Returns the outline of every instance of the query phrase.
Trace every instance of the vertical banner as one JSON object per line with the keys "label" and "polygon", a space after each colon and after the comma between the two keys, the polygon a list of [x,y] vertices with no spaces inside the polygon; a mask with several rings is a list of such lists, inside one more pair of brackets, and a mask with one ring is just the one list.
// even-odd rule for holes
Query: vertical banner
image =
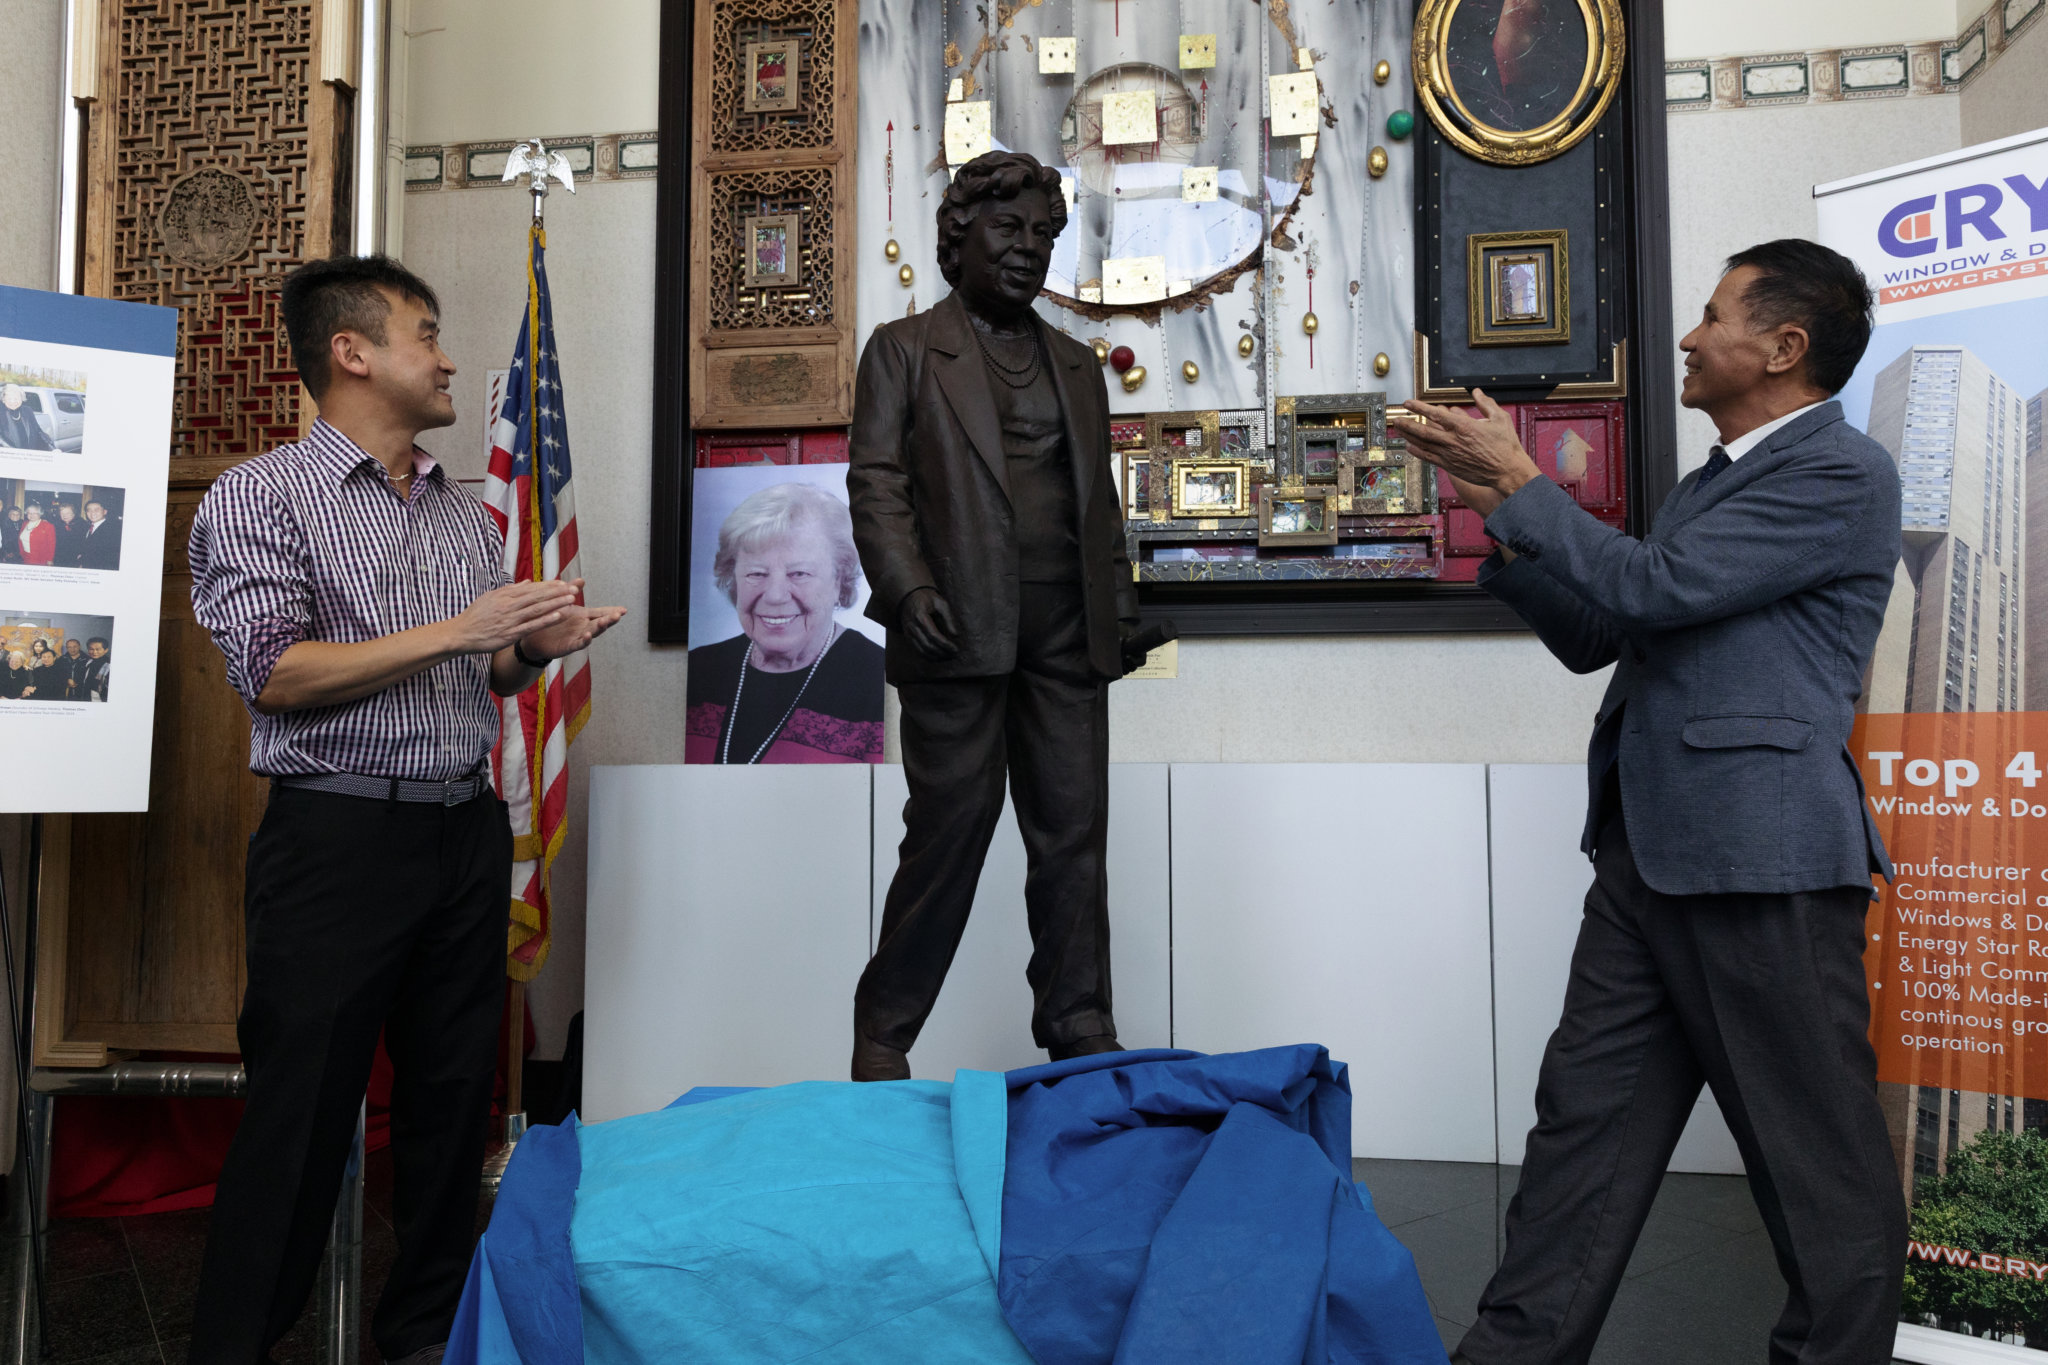
{"label": "vertical banner", "polygon": [[1982,1349],[2010,1358],[2012,1345],[2048,1353],[2048,458],[2042,423],[2048,396],[2048,129],[1816,188],[1821,241],[1856,260],[1878,295],[1876,327],[1862,365],[1841,396],[1847,418],[1889,449],[1901,473],[1903,555],[1851,741],[1869,805],[1898,871],[1870,913],[1866,961],[1880,1092],[1901,1184],[1911,1207],[1903,1333],[1927,1329],[2005,1343]]}
{"label": "vertical banner", "polygon": [[174,309],[0,286],[0,747],[14,757],[15,780],[0,784],[0,812],[137,812],[147,810],[161,601],[177,314]]}

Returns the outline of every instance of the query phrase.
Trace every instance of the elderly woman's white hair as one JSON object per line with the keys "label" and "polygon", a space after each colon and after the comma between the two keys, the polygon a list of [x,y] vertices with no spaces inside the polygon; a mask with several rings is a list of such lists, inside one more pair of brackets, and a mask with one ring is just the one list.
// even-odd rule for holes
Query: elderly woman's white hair
{"label": "elderly woman's white hair", "polygon": [[820,531],[830,547],[838,587],[837,606],[849,609],[856,601],[860,570],[849,509],[844,502],[815,485],[792,482],[774,485],[748,496],[736,507],[721,526],[713,567],[714,582],[736,606],[736,561],[739,555],[779,542],[806,525]]}

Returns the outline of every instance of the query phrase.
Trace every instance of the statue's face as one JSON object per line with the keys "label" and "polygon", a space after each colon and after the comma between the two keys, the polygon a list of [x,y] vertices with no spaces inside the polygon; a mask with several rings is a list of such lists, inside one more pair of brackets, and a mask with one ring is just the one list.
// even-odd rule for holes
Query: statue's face
{"label": "statue's face", "polygon": [[1044,286],[1055,236],[1047,196],[1042,190],[1028,189],[1013,198],[983,200],[960,246],[958,289],[969,309],[985,317],[1014,317],[1026,311]]}

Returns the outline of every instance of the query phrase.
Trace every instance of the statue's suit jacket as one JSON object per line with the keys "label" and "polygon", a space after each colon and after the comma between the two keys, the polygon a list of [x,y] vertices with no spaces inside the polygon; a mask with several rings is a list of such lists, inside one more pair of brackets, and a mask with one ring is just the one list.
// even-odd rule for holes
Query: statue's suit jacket
{"label": "statue's suit jacket", "polygon": [[1783,426],[1701,488],[1695,472],[1671,493],[1642,541],[1597,523],[1554,483],[1539,477],[1505,500],[1487,521],[1489,534],[1519,557],[1485,565],[1481,585],[1512,607],[1566,666],[1582,673],[1617,664],[1597,717],[1589,754],[1590,802],[1582,847],[1590,854],[1603,823],[1603,776],[1617,757],[1628,841],[1645,882],[1663,894],[1787,893],[1866,883],[1873,869],[1892,874],[1847,742],[1863,680],[1886,609],[1901,548],[1901,484],[1888,451],[1844,421],[1839,403],[1827,402]]}
{"label": "statue's suit jacket", "polygon": [[[962,302],[952,294],[929,311],[877,326],[861,358],[856,386],[848,481],[855,540],[872,593],[866,614],[888,627],[885,667],[889,682],[900,683],[1004,675],[1015,666],[1019,612],[1016,532],[1007,490],[1008,472],[991,381]],[[1139,614],[1111,461],[1106,387],[1093,351],[1033,317],[1063,414],[1076,487],[1089,664],[1105,680],[1122,676],[1119,620],[1134,624]],[[950,606],[961,649],[948,661],[926,660],[898,628],[899,608],[911,591],[934,587]]]}

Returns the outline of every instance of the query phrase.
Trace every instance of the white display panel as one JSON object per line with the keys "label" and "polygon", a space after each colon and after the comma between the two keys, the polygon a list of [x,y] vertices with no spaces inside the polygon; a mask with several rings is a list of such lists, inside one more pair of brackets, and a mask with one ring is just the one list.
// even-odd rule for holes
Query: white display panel
{"label": "white display panel", "polygon": [[[1593,880],[1592,866],[1579,847],[1587,800],[1586,769],[1580,765],[1493,765],[1489,768],[1495,999],[1494,1041],[1498,1082],[1499,1161],[1519,1166],[1536,1115],[1534,1097],[1543,1052],[1560,1016],[1585,895]],[[1704,1089],[1669,1167],[1675,1171],[1740,1174],[1744,1166],[1711,1093]]]}
{"label": "white display panel", "polygon": [[[1032,1042],[1030,1027],[1032,995],[1024,974],[1031,950],[1024,900],[1025,856],[1013,809],[1008,801],[994,834],[969,924],[938,1002],[909,1058],[915,1077],[949,1080],[957,1068],[1007,1070],[1044,1063],[1048,1056]],[[1121,1041],[1129,1048],[1170,1046],[1170,902],[1168,878],[1167,765],[1115,765],[1110,766],[1111,809],[1108,858],[1114,1010]],[[877,935],[888,888],[896,869],[907,788],[900,764],[875,768],[873,919]]]}
{"label": "white display panel", "polygon": [[1492,1162],[1496,1142],[1489,967],[1485,773],[1480,765],[1177,765],[1171,770],[1175,1042],[1210,1053],[1318,1041],[1351,1067],[1354,1156]]}
{"label": "white display panel", "polygon": [[851,1054],[853,991],[868,951],[871,785],[867,765],[595,767],[591,771],[584,1116],[591,1121],[659,1108],[695,1085],[755,1085],[847,1077]]}
{"label": "white display panel", "polygon": [[[148,809],[176,342],[176,310],[0,286],[0,745],[11,754],[44,756],[31,779],[0,786],[0,810],[12,812],[136,812]],[[48,668],[11,669],[10,654],[31,666],[44,648],[55,656]]]}

